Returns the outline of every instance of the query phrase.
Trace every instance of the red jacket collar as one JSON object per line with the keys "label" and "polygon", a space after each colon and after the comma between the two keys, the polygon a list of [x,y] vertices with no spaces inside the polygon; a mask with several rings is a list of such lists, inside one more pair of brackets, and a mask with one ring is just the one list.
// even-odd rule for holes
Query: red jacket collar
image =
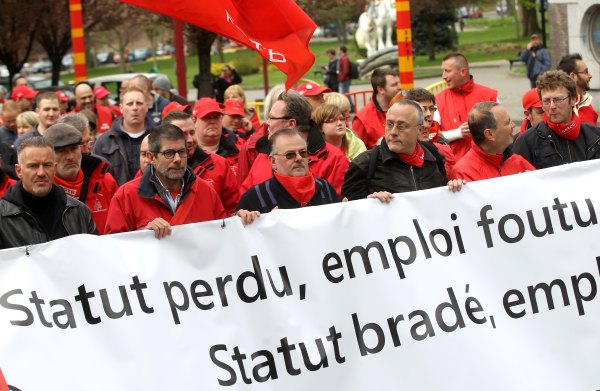
{"label": "red jacket collar", "polygon": [[488,153],[484,151],[474,142],[472,142],[472,149],[475,154],[485,161],[491,166],[498,168],[502,165],[506,158],[505,154],[497,154],[493,155]]}
{"label": "red jacket collar", "polygon": [[463,95],[465,95],[470,94],[473,90],[475,85],[474,80],[472,74],[469,81],[463,85],[457,87],[453,87],[451,90],[456,93]]}

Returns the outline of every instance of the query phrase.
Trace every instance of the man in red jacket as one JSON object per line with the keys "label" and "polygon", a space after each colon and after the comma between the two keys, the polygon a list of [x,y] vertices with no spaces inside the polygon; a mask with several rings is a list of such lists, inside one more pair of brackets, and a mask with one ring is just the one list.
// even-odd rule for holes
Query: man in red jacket
{"label": "man in red jacket", "polygon": [[109,172],[109,164],[97,156],[91,155],[82,155],[80,146],[82,142],[82,133],[71,125],[64,123],[59,123],[52,126],[45,132],[44,137],[55,149],[56,173],[54,180],[54,184],[61,186],[67,195],[73,197],[86,204],[92,213],[92,217],[98,229],[98,233],[103,234],[109,206],[113,196],[117,190],[118,186],[115,180]]}
{"label": "man in red jacket", "polygon": [[401,86],[397,72],[388,68],[384,68],[373,71],[371,78],[371,84],[374,92],[372,98],[356,115],[352,124],[352,128],[363,141],[368,149],[372,149],[385,134],[384,124],[386,120],[386,113],[390,105],[391,100],[401,92]]}
{"label": "man in red jacket", "polygon": [[474,145],[455,165],[453,171],[450,175],[450,179],[461,179],[473,181],[515,174],[535,170],[529,162],[519,155],[512,153],[508,147],[514,142],[513,134],[515,126],[506,110],[496,102],[482,102],[475,105],[469,114],[468,123]]}
{"label": "man in red jacket", "polygon": [[195,127],[191,115],[181,111],[179,112],[170,112],[163,120],[163,124],[173,124],[182,130],[185,136],[187,153],[187,166],[192,169],[197,176],[203,179],[211,184],[217,193],[227,213],[231,214],[234,212],[240,197],[237,180],[227,160],[219,155],[205,152],[197,146],[195,135]]}
{"label": "man in red jacket", "polygon": [[435,95],[439,116],[433,118],[441,124],[444,137],[448,138],[457,161],[471,148],[471,140],[467,122],[468,114],[475,104],[481,102],[498,100],[498,91],[475,83],[473,77],[470,73],[468,62],[462,54],[452,53],[443,58],[442,67],[442,77],[449,87]]}
{"label": "man in red jacket", "polygon": [[317,125],[311,119],[311,107],[307,100],[295,91],[291,90],[281,94],[271,108],[267,122],[269,129],[269,134],[257,142],[257,149],[260,153],[255,160],[247,177],[239,189],[242,194],[251,187],[272,177],[273,173],[272,166],[269,160],[270,149],[267,141],[269,136],[279,129],[290,128],[297,130],[307,142],[309,156],[308,164],[313,175],[329,182],[340,195],[345,173],[349,165],[348,160],[343,152],[338,148],[326,143]]}
{"label": "man in red jacket", "polygon": [[113,116],[111,110],[107,107],[96,104],[92,86],[87,81],[82,81],[77,84],[74,89],[76,104],[75,111],[79,112],[80,110],[88,109],[94,112],[97,117],[97,132],[100,134],[110,130],[113,120]]}
{"label": "man in red jacket", "polygon": [[143,175],[121,186],[113,198],[109,208],[105,233],[127,232],[142,229],[153,230],[156,238],[162,238],[170,234],[173,226],[225,218],[226,213],[216,192],[206,181],[198,178],[187,166],[187,152],[185,136],[179,128],[171,124],[157,126],[148,137],[148,156],[150,163]]}

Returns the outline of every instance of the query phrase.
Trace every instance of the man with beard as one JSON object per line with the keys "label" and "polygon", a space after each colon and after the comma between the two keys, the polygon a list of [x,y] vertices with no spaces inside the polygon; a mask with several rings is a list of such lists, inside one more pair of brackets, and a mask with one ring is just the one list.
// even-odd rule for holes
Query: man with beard
{"label": "man with beard", "polygon": [[600,129],[582,121],[575,113],[575,107],[578,96],[575,81],[562,71],[548,71],[538,78],[537,89],[540,96],[544,113],[542,121],[528,130],[516,140],[513,151],[526,159],[537,169],[600,158]]}
{"label": "man with beard", "polygon": [[97,133],[104,133],[111,129],[113,118],[111,110],[107,107],[102,106],[97,103],[94,95],[92,86],[87,81],[82,81],[77,84],[74,89],[76,104],[75,111],[78,112],[85,109],[90,110],[96,114],[97,118]]}
{"label": "man with beard", "polygon": [[143,175],[121,186],[115,195],[110,205],[105,231],[107,233],[127,232],[143,229],[154,230],[155,237],[159,239],[171,234],[172,226],[226,218],[226,213],[216,192],[206,181],[198,178],[187,166],[187,152],[185,136],[179,128],[171,124],[165,124],[157,127],[148,137],[148,149],[146,155],[150,163]]}
{"label": "man with beard", "polygon": [[184,112],[170,112],[163,120],[163,124],[173,124],[182,130],[185,136],[187,153],[187,164],[199,178],[203,179],[211,184],[217,193],[227,213],[230,214],[234,212],[239,198],[239,193],[237,181],[228,161],[224,158],[218,155],[205,152],[197,146],[195,135],[195,126],[193,121],[191,115]]}
{"label": "man with beard", "polygon": [[61,186],[67,195],[73,197],[86,204],[92,213],[92,216],[100,234],[104,234],[104,228],[110,202],[118,187],[117,183],[109,172],[109,164],[97,156],[82,154],[81,146],[83,137],[81,131],[66,123],[59,123],[50,127],[43,137],[55,148],[56,175],[54,179],[54,184]]}
{"label": "man with beard", "polygon": [[0,202],[0,249],[37,244],[46,242],[71,235],[86,233],[91,234],[97,234],[96,227],[89,210],[82,202],[67,196],[61,187],[53,184],[56,166],[53,147],[42,137],[36,136],[23,141],[18,150],[18,164],[14,167],[20,180],[8,190]]}
{"label": "man with beard", "polygon": [[286,209],[292,209],[309,206],[321,205],[339,202],[335,189],[326,180],[315,177],[309,171],[307,142],[296,130],[289,128],[284,128],[273,133],[270,138],[271,149],[269,158],[273,171],[273,177],[251,188],[243,194],[237,207],[238,210],[243,209],[267,214],[275,208]]}
{"label": "man with beard", "polygon": [[556,69],[561,70],[568,74],[570,78],[575,81],[577,94],[577,99],[574,108],[574,112],[578,115],[582,122],[586,122],[595,126],[597,126],[598,115],[593,106],[592,105],[592,97],[588,91],[590,90],[590,82],[592,77],[586,64],[583,60],[581,55],[576,53],[577,54],[570,54],[562,58]]}

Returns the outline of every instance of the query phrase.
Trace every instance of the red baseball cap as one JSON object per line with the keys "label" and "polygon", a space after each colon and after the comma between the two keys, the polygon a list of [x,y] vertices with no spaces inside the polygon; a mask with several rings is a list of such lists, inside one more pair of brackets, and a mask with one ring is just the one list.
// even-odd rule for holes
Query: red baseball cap
{"label": "red baseball cap", "polygon": [[39,92],[40,91],[35,91],[26,86],[18,86],[20,87],[15,87],[12,91],[11,95],[11,99],[14,100],[22,98],[31,99],[35,98]]}
{"label": "red baseball cap", "polygon": [[61,102],[66,102],[68,101],[68,97],[65,95],[64,91],[60,90],[55,91],[55,92]]}
{"label": "red baseball cap", "polygon": [[194,106],[192,116],[195,118],[203,118],[209,114],[214,113],[223,114],[223,105],[218,103],[215,99],[205,97],[197,101]]}
{"label": "red baseball cap", "polygon": [[238,99],[229,99],[225,101],[224,110],[226,115],[237,115],[244,116],[245,114],[244,108],[243,105],[243,101],[242,101]]}
{"label": "red baseball cap", "polygon": [[300,95],[309,97],[316,96],[323,93],[327,93],[332,91],[331,89],[326,87],[322,87],[316,83],[312,82],[307,82],[299,85],[296,90]]}
{"label": "red baseball cap", "polygon": [[533,88],[525,93],[522,99],[522,105],[524,110],[528,110],[532,107],[534,107],[541,108],[542,106],[539,95],[537,91],[537,88]]}
{"label": "red baseball cap", "polygon": [[175,101],[171,101],[167,106],[166,105],[162,112],[162,119],[163,119],[171,112],[176,112],[174,111],[183,112],[190,108],[190,105],[182,105]]}
{"label": "red baseball cap", "polygon": [[109,95],[110,95],[110,91],[109,91],[103,86],[98,86],[93,89],[93,94],[96,99],[101,99]]}

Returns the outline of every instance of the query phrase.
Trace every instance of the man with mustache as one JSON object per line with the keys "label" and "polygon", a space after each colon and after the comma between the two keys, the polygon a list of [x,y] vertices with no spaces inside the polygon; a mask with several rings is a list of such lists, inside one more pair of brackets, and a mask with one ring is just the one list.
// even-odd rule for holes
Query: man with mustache
{"label": "man with mustache", "polygon": [[16,184],[10,187],[0,202],[0,249],[38,244],[61,238],[70,235],[86,233],[91,234],[98,234],[90,211],[85,205],[76,199],[66,195],[62,187],[53,184],[56,170],[56,166],[53,146],[42,137],[37,136],[24,140],[20,145],[18,151],[18,163],[15,167],[19,180]]}
{"label": "man with mustache", "polygon": [[99,233],[103,235],[109,204],[118,187],[117,183],[109,172],[109,164],[99,157],[92,155],[83,155],[81,148],[83,137],[81,132],[71,125],[64,123],[59,123],[50,127],[43,137],[54,147],[56,166],[56,174],[54,178],[54,184],[61,186],[68,195],[77,199],[86,204],[91,212]]}
{"label": "man with mustache", "polygon": [[170,235],[172,226],[225,218],[226,213],[216,192],[210,184],[196,176],[191,169],[187,167],[187,152],[185,135],[177,126],[170,124],[158,125],[148,137],[148,150],[145,154],[150,163],[143,175],[121,186],[113,198],[109,209],[105,233],[127,232],[143,229],[153,230],[157,239]]}
{"label": "man with mustache", "polygon": [[590,90],[590,83],[592,76],[586,64],[583,60],[581,55],[576,53],[564,56],[557,67],[558,70],[561,70],[568,74],[570,78],[575,81],[577,94],[577,100],[573,111],[578,115],[582,122],[586,122],[591,124],[597,126],[598,115],[592,104],[592,97],[588,91]]}

